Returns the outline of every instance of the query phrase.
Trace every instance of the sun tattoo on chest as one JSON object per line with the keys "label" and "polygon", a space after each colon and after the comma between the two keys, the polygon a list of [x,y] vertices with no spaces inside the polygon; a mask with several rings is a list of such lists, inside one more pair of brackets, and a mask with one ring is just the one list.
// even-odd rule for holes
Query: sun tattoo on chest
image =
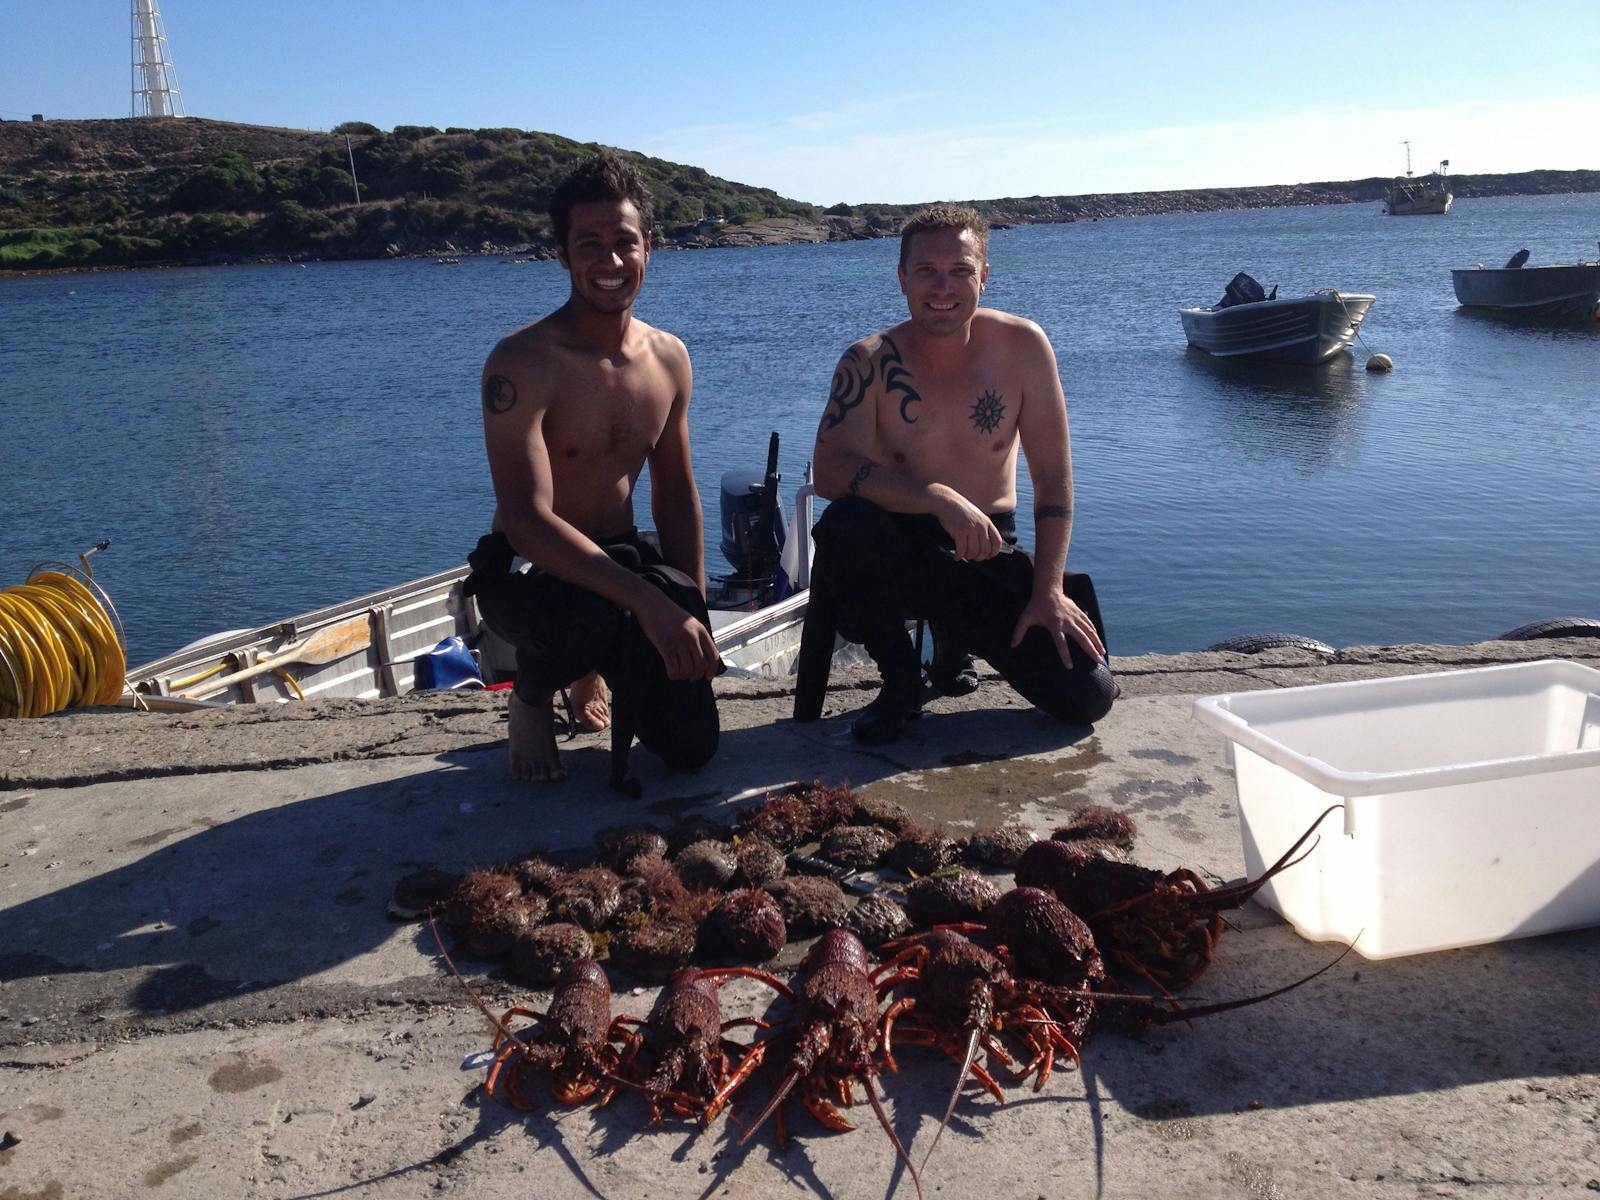
{"label": "sun tattoo on chest", "polygon": [[977,430],[986,434],[994,432],[999,426],[1005,414],[1005,406],[1001,396],[991,390],[987,390],[976,399],[970,414],[970,419]]}

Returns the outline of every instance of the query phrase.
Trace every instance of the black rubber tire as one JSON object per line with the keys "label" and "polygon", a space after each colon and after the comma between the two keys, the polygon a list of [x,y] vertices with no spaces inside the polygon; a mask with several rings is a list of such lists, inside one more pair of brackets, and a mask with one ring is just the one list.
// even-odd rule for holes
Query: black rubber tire
{"label": "black rubber tire", "polygon": [[1226,651],[1248,654],[1253,654],[1272,649],[1285,648],[1304,649],[1315,653],[1332,656],[1338,653],[1334,647],[1321,641],[1301,635],[1285,633],[1261,633],[1239,636],[1206,647],[1207,651]]}
{"label": "black rubber tire", "polygon": [[1526,640],[1579,637],[1600,637],[1600,619],[1580,617],[1558,617],[1531,622],[1503,633],[1495,640]]}

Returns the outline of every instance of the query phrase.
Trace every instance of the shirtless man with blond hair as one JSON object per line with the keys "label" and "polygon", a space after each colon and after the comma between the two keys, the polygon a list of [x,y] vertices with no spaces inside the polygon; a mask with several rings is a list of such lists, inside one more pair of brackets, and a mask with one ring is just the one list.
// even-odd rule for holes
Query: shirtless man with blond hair
{"label": "shirtless man with blond hair", "polygon": [[[476,594],[486,623],[517,648],[517,678],[509,709],[509,765],[513,778],[545,781],[565,777],[553,732],[553,693],[596,671],[611,686],[613,719],[676,769],[694,769],[715,753],[719,730],[710,681],[720,665],[705,609],[702,512],[693,476],[688,436],[691,366],[681,340],[632,316],[651,252],[651,196],[637,173],[617,156],[604,152],[584,162],[555,190],[550,209],[559,258],[570,277],[570,297],[560,309],[500,340],[481,373],[484,434],[496,505],[492,528],[472,554],[468,593]],[[647,462],[660,551],[640,538],[634,525],[633,490]]]}
{"label": "shirtless man with blond hair", "polygon": [[[935,684],[950,692],[970,690],[955,678],[969,653],[985,658],[1022,696],[1067,724],[1088,724],[1106,715],[1119,691],[1107,665],[1103,628],[1089,577],[1065,571],[1073,514],[1071,459],[1065,402],[1052,346],[1035,322],[978,305],[988,277],[987,225],[970,207],[938,205],[914,215],[903,227],[898,278],[910,312],[907,321],[851,345],[838,363],[817,436],[814,458],[817,492],[832,501],[817,526],[812,598],[835,606],[840,632],[864,645],[883,675],[882,692],[854,721],[854,735],[867,743],[893,742],[922,711],[921,667],[904,624],[908,618],[930,618],[935,630]],[[1018,547],[1014,527],[1018,447],[1025,454],[1035,495],[1036,561]]]}

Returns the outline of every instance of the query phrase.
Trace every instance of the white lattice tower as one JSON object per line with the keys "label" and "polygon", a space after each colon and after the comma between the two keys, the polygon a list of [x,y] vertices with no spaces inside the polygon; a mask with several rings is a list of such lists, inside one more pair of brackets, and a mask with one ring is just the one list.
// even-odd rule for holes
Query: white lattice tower
{"label": "white lattice tower", "polygon": [[185,116],[169,45],[155,0],[133,0],[131,12],[132,36],[132,116]]}

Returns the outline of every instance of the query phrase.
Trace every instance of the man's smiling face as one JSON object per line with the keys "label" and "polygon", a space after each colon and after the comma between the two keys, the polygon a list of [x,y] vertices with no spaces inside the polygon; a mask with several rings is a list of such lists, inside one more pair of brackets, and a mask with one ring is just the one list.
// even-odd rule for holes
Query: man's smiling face
{"label": "man's smiling face", "polygon": [[640,291],[649,257],[650,243],[634,204],[627,200],[582,202],[572,207],[566,245],[560,249],[560,260],[571,276],[573,298],[602,313],[619,313],[631,307]]}
{"label": "man's smiling face", "polygon": [[911,238],[905,262],[899,269],[899,280],[913,322],[921,332],[936,336],[955,332],[968,324],[976,310],[989,270],[977,241],[970,229],[936,228],[915,233]]}

